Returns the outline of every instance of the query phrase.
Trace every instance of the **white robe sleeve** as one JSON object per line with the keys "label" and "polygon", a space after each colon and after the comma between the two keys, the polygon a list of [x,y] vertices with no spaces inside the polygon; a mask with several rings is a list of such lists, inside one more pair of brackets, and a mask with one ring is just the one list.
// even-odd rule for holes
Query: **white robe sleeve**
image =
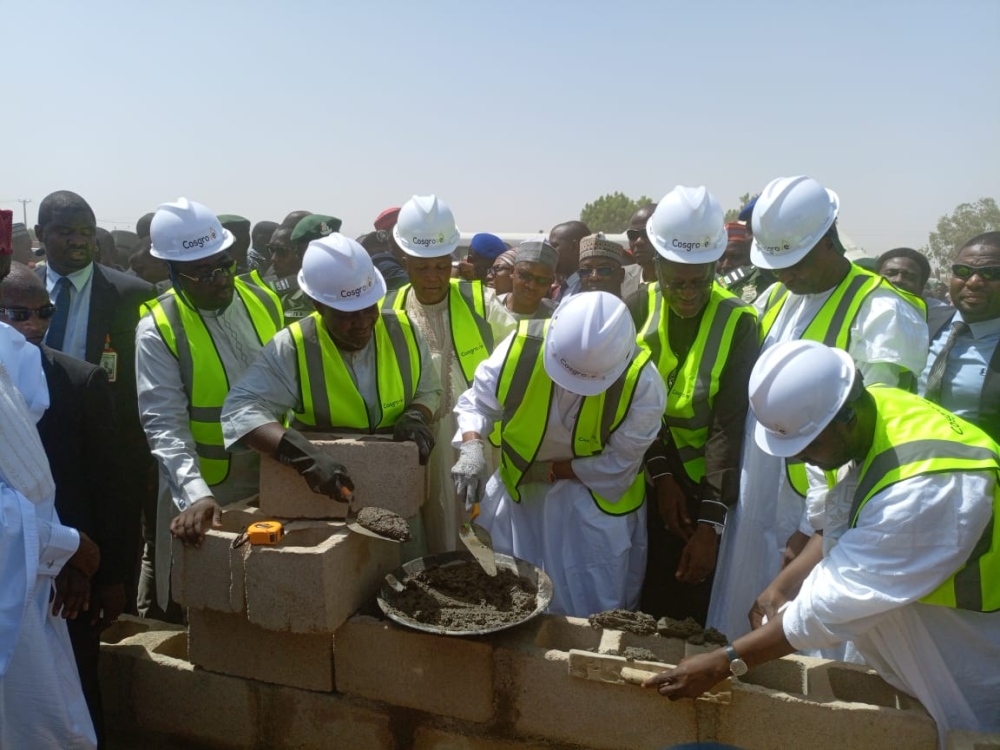
{"label": "white robe sleeve", "polygon": [[851,328],[848,351],[858,365],[867,385],[878,383],[894,386],[898,385],[901,371],[908,371],[918,378],[926,363],[929,342],[927,325],[922,314],[892,290],[877,289],[864,300]]}
{"label": "white robe sleeve", "polygon": [[491,432],[495,423],[500,421],[502,414],[502,408],[497,399],[496,393],[500,375],[509,349],[513,341],[512,334],[502,341],[490,356],[478,365],[472,385],[459,398],[454,411],[457,416],[458,427],[451,445],[457,448],[461,446],[463,432],[477,432],[484,438]]}

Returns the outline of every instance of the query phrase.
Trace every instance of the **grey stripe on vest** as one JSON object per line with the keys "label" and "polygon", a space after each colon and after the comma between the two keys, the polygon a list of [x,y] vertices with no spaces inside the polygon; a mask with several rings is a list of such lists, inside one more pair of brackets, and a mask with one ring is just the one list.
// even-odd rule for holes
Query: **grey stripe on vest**
{"label": "grey stripe on vest", "polygon": [[[493,351],[494,345],[492,329],[488,322],[478,314],[475,308],[475,285],[468,282],[459,282],[458,287],[461,296],[470,311],[479,331],[481,337],[486,347],[487,354]],[[482,294],[481,285],[479,289]]]}
{"label": "grey stripe on vest", "polygon": [[[611,386],[605,391],[603,408],[601,417],[600,434],[602,446],[606,445],[615,425],[614,421],[619,403],[635,356],[634,355],[626,368]],[[624,413],[628,412],[627,407]]]}
{"label": "grey stripe on vest", "polygon": [[991,517],[985,528],[983,533],[971,553],[965,567],[956,573],[954,579],[954,585],[956,604],[959,608],[977,611],[983,611],[981,570],[979,561],[992,548],[994,525],[996,521],[996,517]]}
{"label": "grey stripe on vest", "polygon": [[[271,319],[277,328],[281,328],[283,323],[281,311],[271,296],[264,290],[260,288],[251,274],[246,274],[239,277],[243,284],[243,288],[247,291],[252,294],[262,303]],[[262,346],[267,342],[261,341]],[[256,325],[254,329],[256,332]]]}
{"label": "grey stripe on vest", "polygon": [[[838,337],[845,323],[850,308],[856,296],[868,281],[868,277],[864,275],[859,275],[851,281],[841,299],[831,319],[830,325],[824,334],[823,343],[830,347],[836,347]],[[849,340],[846,345],[850,344]]]}
{"label": "grey stripe on vest", "polygon": [[662,293],[657,292],[654,296],[654,302],[651,311],[649,308],[648,290],[644,300],[648,325],[643,332],[643,340],[650,349],[651,356],[651,360],[654,364],[658,365],[662,351],[659,333],[659,324],[663,302]]}
{"label": "grey stripe on vest", "polygon": [[[502,426],[510,421],[520,405],[526,392],[543,345],[544,321],[528,320],[528,333],[511,379],[511,383],[503,407]],[[503,453],[519,471],[525,472],[531,463],[531,459],[526,459],[515,452],[504,441],[503,446]],[[547,423],[548,415],[547,411],[545,417]]]}
{"label": "grey stripe on vest", "polygon": [[202,458],[214,460],[227,461],[230,459],[230,454],[222,445],[212,445],[196,442],[195,445],[197,454]]}
{"label": "grey stripe on vest", "polygon": [[413,397],[414,389],[412,365],[406,339],[400,322],[395,314],[389,313],[381,315],[393,348],[402,380],[404,395],[408,402]]}
{"label": "grey stripe on vest", "polygon": [[188,399],[189,411],[191,408],[194,368],[190,345],[183,325],[176,295],[165,295],[160,301],[161,307],[174,334],[181,379]]}
{"label": "grey stripe on vest", "polygon": [[396,302],[397,298],[402,290],[402,289],[389,290],[384,299],[382,305],[382,309],[393,309]]}
{"label": "grey stripe on vest", "polygon": [[221,422],[222,407],[201,407],[189,406],[189,413],[191,421],[206,422]]}
{"label": "grey stripe on vest", "polygon": [[321,345],[318,339],[317,318],[312,315],[298,322],[301,328],[305,359],[313,403],[313,414],[316,427],[324,427],[332,424],[330,407],[323,364],[323,355]]}
{"label": "grey stripe on vest", "polygon": [[851,526],[856,525],[856,516],[864,500],[878,482],[888,473],[899,467],[922,460],[943,459],[954,459],[980,461],[993,461],[1000,464],[1000,456],[988,449],[945,440],[926,439],[912,441],[890,448],[875,457],[855,491],[850,514]]}
{"label": "grey stripe on vest", "polygon": [[690,461],[699,458],[704,454],[704,447],[697,448],[690,446],[676,446],[681,462],[685,464]]}

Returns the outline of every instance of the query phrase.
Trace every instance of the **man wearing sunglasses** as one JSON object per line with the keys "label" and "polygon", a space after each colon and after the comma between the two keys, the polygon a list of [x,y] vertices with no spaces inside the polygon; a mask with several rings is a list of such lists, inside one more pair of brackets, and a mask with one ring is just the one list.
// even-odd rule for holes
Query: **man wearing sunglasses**
{"label": "man wearing sunglasses", "polygon": [[629,301],[641,345],[649,351],[668,389],[661,436],[647,456],[647,469],[655,489],[656,502],[649,505],[649,555],[642,608],[658,617],[692,618],[705,623],[721,534],[738,496],[740,458],[747,407],[747,382],[757,354],[755,310],[715,283],[715,265],[728,244],[721,205],[704,187],[677,187],[662,199],[647,223],[646,233],[656,253],[655,266],[658,281],[645,288]]}
{"label": "man wearing sunglasses", "polygon": [[556,305],[547,298],[555,279],[555,270],[558,258],[557,251],[545,240],[529,240],[519,244],[515,252],[513,270],[511,275],[512,291],[507,294],[497,296],[513,319],[519,322],[525,319],[550,319]]}
{"label": "man wearing sunglasses", "polygon": [[623,248],[616,243],[606,239],[603,232],[585,236],[580,242],[580,258],[578,272],[580,279],[580,292],[593,291],[604,291],[621,298],[623,294],[623,285],[625,278],[625,271],[622,264]]}
{"label": "man wearing sunglasses", "polygon": [[994,439],[1000,441],[1000,307],[1000,232],[993,231],[979,235],[969,240],[959,251],[951,268],[950,296],[956,308],[953,314],[937,324],[933,331],[927,367],[920,377],[919,392],[927,398],[980,427]]}
{"label": "man wearing sunglasses", "polygon": [[225,450],[220,419],[223,402],[231,384],[238,380],[283,323],[280,301],[255,272],[236,278],[236,262],[228,252],[234,238],[207,207],[183,198],[159,207],[151,224],[152,255],[166,261],[174,287],[144,307],[146,312],[136,330],[136,367],[141,411],[146,437],[159,464],[160,484],[154,537],[147,536],[140,585],[140,614],[177,620],[180,612],[169,596],[171,533],[186,543],[199,544],[210,526],[219,526],[222,506],[253,496],[258,487],[259,461],[256,453],[232,453]]}

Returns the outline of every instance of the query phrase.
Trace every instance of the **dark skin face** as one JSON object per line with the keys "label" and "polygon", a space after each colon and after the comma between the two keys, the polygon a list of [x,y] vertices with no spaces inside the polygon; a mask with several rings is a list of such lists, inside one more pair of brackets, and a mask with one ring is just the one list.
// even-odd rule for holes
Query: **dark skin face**
{"label": "dark skin face", "polygon": [[649,240],[646,230],[646,225],[654,210],[639,209],[630,220],[627,232],[629,243],[629,249],[638,265],[651,271],[656,254],[655,249]]}
{"label": "dark skin face", "polygon": [[470,250],[466,261],[462,261],[459,266],[461,277],[470,280],[477,280],[484,281],[494,261],[491,259],[481,256]]}
{"label": "dark skin face", "polygon": [[292,230],[279,227],[272,236],[269,245],[272,252],[273,267],[278,278],[296,275],[301,268],[302,256],[296,244],[291,241]]}
{"label": "dark skin face", "polygon": [[513,287],[511,295],[505,301],[509,309],[518,314],[533,314],[537,309],[541,301],[548,293],[554,281],[554,272],[550,267],[542,263],[522,261],[515,264],[512,279]]}
{"label": "dark skin face", "polygon": [[887,279],[897,287],[918,296],[922,295],[924,286],[921,268],[914,259],[901,256],[888,259],[882,266],[880,275]]}
{"label": "dark skin face", "polygon": [[579,262],[579,246],[580,238],[573,235],[569,232],[556,228],[550,233],[549,242],[557,251],[559,256],[556,273],[564,277],[568,276],[577,270]]}
{"label": "dark skin face", "polygon": [[242,268],[245,266],[247,254],[250,247],[251,241],[250,230],[244,225],[226,225],[225,228],[229,230],[234,236],[234,242],[228,250],[232,258],[238,262]]}
{"label": "dark skin face", "polygon": [[277,226],[272,223],[259,223],[253,227],[252,238],[252,247],[263,250],[268,244]]}
{"label": "dark skin face", "polygon": [[495,262],[491,267],[486,275],[484,285],[493,289],[498,296],[512,292],[513,288],[513,280],[512,278],[513,266],[509,264],[501,262]]}
{"label": "dark skin face", "polygon": [[226,250],[203,259],[189,262],[179,262],[174,264],[177,284],[195,307],[202,310],[216,310],[225,308],[231,303],[234,291],[234,275],[230,273],[217,273],[212,281],[197,280],[188,277],[200,277],[220,268],[227,268],[234,262]]}
{"label": "dark skin face", "polygon": [[130,267],[138,277],[152,284],[156,284],[169,279],[169,270],[165,262],[152,256],[149,251],[149,243],[148,238],[143,240],[145,247],[133,254],[130,259]]}
{"label": "dark skin face", "polygon": [[97,235],[97,240],[98,252],[95,257],[95,261],[105,266],[113,267],[117,265],[117,249],[115,245],[113,237],[107,232],[99,231]]}
{"label": "dark skin face", "polygon": [[714,265],[710,263],[704,264],[682,264],[658,258],[656,262],[657,276],[664,299],[675,314],[682,318],[691,318],[699,314],[708,302],[711,294],[712,282],[714,278]]}
{"label": "dark skin face", "polygon": [[[7,308],[23,308],[35,311],[50,304],[50,300],[47,293],[44,289],[38,289],[34,291],[18,291],[4,290],[0,296],[0,307]],[[50,319],[40,319],[37,314],[33,314],[27,321],[13,321],[0,314],[0,320],[18,331],[32,344],[40,346],[49,327]]]}
{"label": "dark skin face", "polygon": [[316,307],[319,312],[328,333],[336,346],[340,349],[346,351],[358,351],[365,347],[372,337],[375,325],[379,317],[379,309],[377,304],[361,310],[350,312],[337,310],[316,302]]}
{"label": "dark skin face", "polygon": [[751,242],[729,242],[724,253],[717,263],[716,270],[718,274],[723,275],[739,269],[746,266],[751,265],[750,253],[751,247]]}
{"label": "dark skin face", "polygon": [[869,451],[872,441],[875,414],[873,401],[864,397],[853,404],[855,414],[848,422],[833,421],[803,450],[795,457],[825,471],[837,469],[850,461],[862,461]]}
{"label": "dark skin face", "polygon": [[86,211],[78,210],[56,210],[46,226],[35,225],[36,235],[45,246],[48,263],[59,275],[65,275],[81,270],[92,263],[97,252],[96,233],[96,221],[93,215]]}
{"label": "dark skin face", "polygon": [[774,276],[793,293],[802,295],[819,293],[834,288],[846,275],[850,269],[850,261],[837,253],[829,239],[824,237],[802,260],[790,267],[773,271]]}
{"label": "dark skin face", "polygon": [[[987,281],[977,274],[973,274],[966,280],[953,275],[950,284],[950,296],[953,303],[961,312],[963,319],[968,323],[973,323],[1000,318],[1000,281]],[[955,259],[954,263],[967,265],[971,267],[1000,266],[1000,249],[984,245],[975,245],[961,249]]]}
{"label": "dark skin face", "polygon": [[451,256],[446,256],[435,258],[419,258],[407,256],[404,262],[404,266],[409,276],[413,291],[419,301],[423,304],[435,304],[444,300],[449,292],[452,269]]}
{"label": "dark skin face", "polygon": [[[588,257],[581,261],[579,267],[581,292],[596,291],[605,291],[617,297],[621,297],[621,286],[624,280],[625,271],[621,264],[609,258],[595,257]],[[598,273],[587,275],[588,272],[599,271],[606,269],[603,276]]]}

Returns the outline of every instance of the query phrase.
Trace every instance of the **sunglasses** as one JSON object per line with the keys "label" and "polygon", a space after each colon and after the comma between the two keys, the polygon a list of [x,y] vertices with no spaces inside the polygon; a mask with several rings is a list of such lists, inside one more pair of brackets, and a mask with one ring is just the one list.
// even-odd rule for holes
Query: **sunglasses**
{"label": "sunglasses", "polygon": [[595,276],[601,278],[609,278],[616,272],[616,268],[608,266],[599,266],[601,267],[588,268],[590,269],[579,268],[577,272],[580,279],[586,279]]}
{"label": "sunglasses", "polygon": [[204,283],[213,283],[218,279],[231,277],[235,275],[237,261],[231,261],[226,264],[194,276],[178,272],[180,276],[195,282]]}
{"label": "sunglasses", "polygon": [[29,320],[33,314],[42,320],[50,319],[56,311],[56,306],[52,304],[48,304],[38,308],[11,307],[7,308],[0,307],[0,313],[8,320],[12,322],[23,322]]}
{"label": "sunglasses", "polygon": [[985,266],[975,267],[962,264],[953,264],[951,268],[954,276],[964,280],[970,279],[973,275],[977,275],[984,281],[992,282],[995,281],[1000,281],[1000,266]]}
{"label": "sunglasses", "polygon": [[537,276],[527,271],[519,270],[516,272],[519,279],[524,282],[532,282],[540,286],[550,286],[555,280],[551,277]]}
{"label": "sunglasses", "polygon": [[641,238],[644,239],[647,237],[645,230],[628,229],[626,231],[626,235],[629,241],[633,242]]}
{"label": "sunglasses", "polygon": [[683,292],[688,290],[695,291],[700,291],[710,287],[715,279],[711,276],[705,279],[688,282],[680,282],[672,281],[665,284],[661,281],[661,286],[672,292]]}

